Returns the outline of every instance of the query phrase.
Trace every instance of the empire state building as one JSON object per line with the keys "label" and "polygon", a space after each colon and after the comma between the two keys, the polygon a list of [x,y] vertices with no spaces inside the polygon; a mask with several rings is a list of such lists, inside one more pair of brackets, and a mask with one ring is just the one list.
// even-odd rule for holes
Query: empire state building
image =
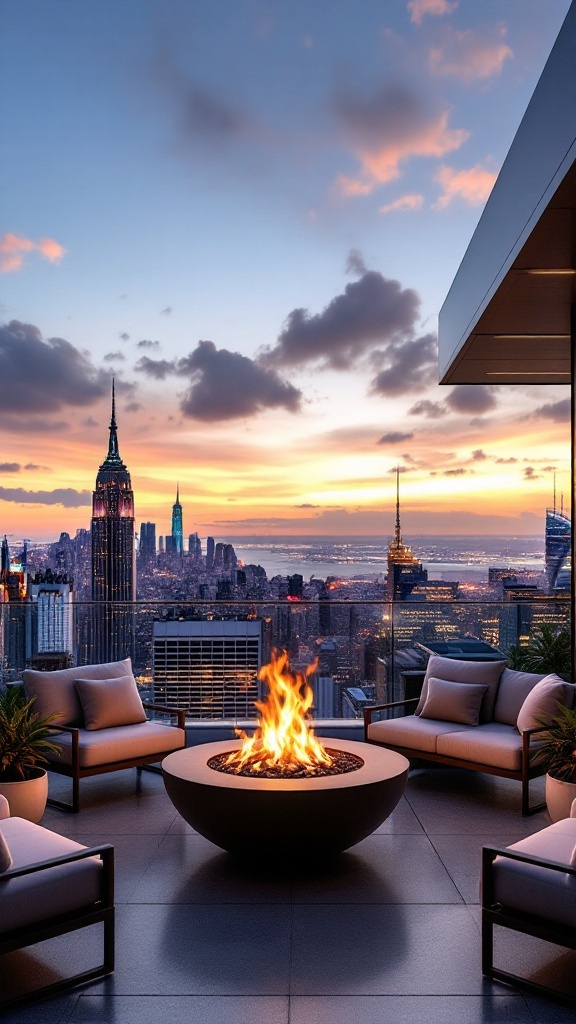
{"label": "empire state building", "polygon": [[[92,645],[93,655],[98,662],[112,661],[124,658],[131,654],[133,631],[132,627],[133,615],[131,604],[135,599],[134,499],[129,472],[119,454],[115,408],[114,383],[112,389],[112,406],[107,457],[99,468],[94,492],[91,526],[92,550],[92,600],[99,603],[96,612],[99,628],[95,632]],[[115,607],[118,602],[129,602],[129,606],[123,608]]]}

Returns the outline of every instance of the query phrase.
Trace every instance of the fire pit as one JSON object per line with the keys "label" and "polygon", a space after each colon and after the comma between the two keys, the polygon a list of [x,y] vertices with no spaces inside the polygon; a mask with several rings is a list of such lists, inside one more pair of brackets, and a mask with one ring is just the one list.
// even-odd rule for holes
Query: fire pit
{"label": "fire pit", "polygon": [[313,732],[306,717],[314,696],[306,678],[315,668],[311,665],[305,676],[289,668],[285,652],[261,670],[260,676],[269,683],[268,700],[256,703],[261,716],[253,737],[241,734],[241,740],[205,744],[173,753],[163,761],[162,770],[167,793],[180,814],[197,831],[218,846],[239,856],[321,859],[353,846],[372,832],[389,816],[403,793],[410,763],[400,754],[360,742],[331,739],[325,749]]}

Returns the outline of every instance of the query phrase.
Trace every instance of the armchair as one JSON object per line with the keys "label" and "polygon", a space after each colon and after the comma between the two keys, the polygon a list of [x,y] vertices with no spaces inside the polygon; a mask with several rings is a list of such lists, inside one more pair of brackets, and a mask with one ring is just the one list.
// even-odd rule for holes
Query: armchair
{"label": "armchair", "polygon": [[562,1002],[576,1010],[576,979],[571,995],[563,995],[549,987],[494,966],[493,931],[495,925],[515,930],[576,951],[576,800],[572,805],[570,818],[564,819],[508,847],[484,846],[482,857],[482,971],[489,977]]}
{"label": "armchair", "polygon": [[114,850],[108,843],[88,848],[21,818],[10,818],[8,801],[0,795],[0,828],[11,863],[7,870],[0,870],[0,957],[5,954],[93,924],[103,923],[103,963],[67,978],[60,978],[31,993],[9,997],[0,1002],[0,1011],[11,1010],[37,998],[55,994],[74,986],[101,978],[114,970]]}
{"label": "armchair", "polygon": [[[72,778],[72,804],[49,798],[50,805],[75,812],[80,811],[80,779],[91,776],[134,767],[141,769],[159,762],[170,753],[186,746],[185,711],[148,703],[142,703],[133,678],[130,658],[119,662],[46,672],[26,670],[22,677],[27,696],[36,698],[35,708],[43,715],[57,714],[52,727],[53,741],[60,747],[60,753],[49,755],[48,771]],[[176,716],[176,726],[147,720],[146,710]]]}

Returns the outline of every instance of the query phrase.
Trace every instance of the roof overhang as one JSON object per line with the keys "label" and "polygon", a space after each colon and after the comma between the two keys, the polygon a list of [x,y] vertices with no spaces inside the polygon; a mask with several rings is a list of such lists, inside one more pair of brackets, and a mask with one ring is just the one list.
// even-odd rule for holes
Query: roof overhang
{"label": "roof overhang", "polygon": [[573,1],[439,316],[439,383],[569,383],[571,379],[571,315],[576,298],[576,0]]}

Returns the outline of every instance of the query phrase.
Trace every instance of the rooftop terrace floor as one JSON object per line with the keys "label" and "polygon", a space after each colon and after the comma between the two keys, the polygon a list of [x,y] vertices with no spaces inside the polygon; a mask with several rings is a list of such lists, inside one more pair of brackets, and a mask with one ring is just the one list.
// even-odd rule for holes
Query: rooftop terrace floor
{"label": "rooftop terrace floor", "polygon": [[[524,995],[506,986],[488,982],[481,976],[479,883],[481,846],[485,843],[509,844],[549,823],[544,812],[523,820],[520,814],[520,786],[510,781],[448,769],[428,769],[411,773],[405,795],[390,819],[374,834],[319,873],[295,863],[289,878],[263,863],[244,868],[192,830],[175,811],[165,793],[160,776],[132,771],[82,781],[84,808],[77,817],[48,808],[42,824],[87,845],[110,841],[116,848],[117,966],[112,978],[3,1016],[14,1024],[142,1024],[164,1022],[171,1024],[410,1024],[505,1024],[574,1024],[574,1014],[552,1002]],[[94,964],[100,952],[100,925],[3,958],[0,962],[1,988],[45,977],[60,962],[81,967],[90,953]],[[495,962],[567,987],[576,977],[576,954],[498,929]],[[542,795],[543,780],[535,781],[534,796]],[[56,779],[56,788],[66,787],[67,780]]]}

